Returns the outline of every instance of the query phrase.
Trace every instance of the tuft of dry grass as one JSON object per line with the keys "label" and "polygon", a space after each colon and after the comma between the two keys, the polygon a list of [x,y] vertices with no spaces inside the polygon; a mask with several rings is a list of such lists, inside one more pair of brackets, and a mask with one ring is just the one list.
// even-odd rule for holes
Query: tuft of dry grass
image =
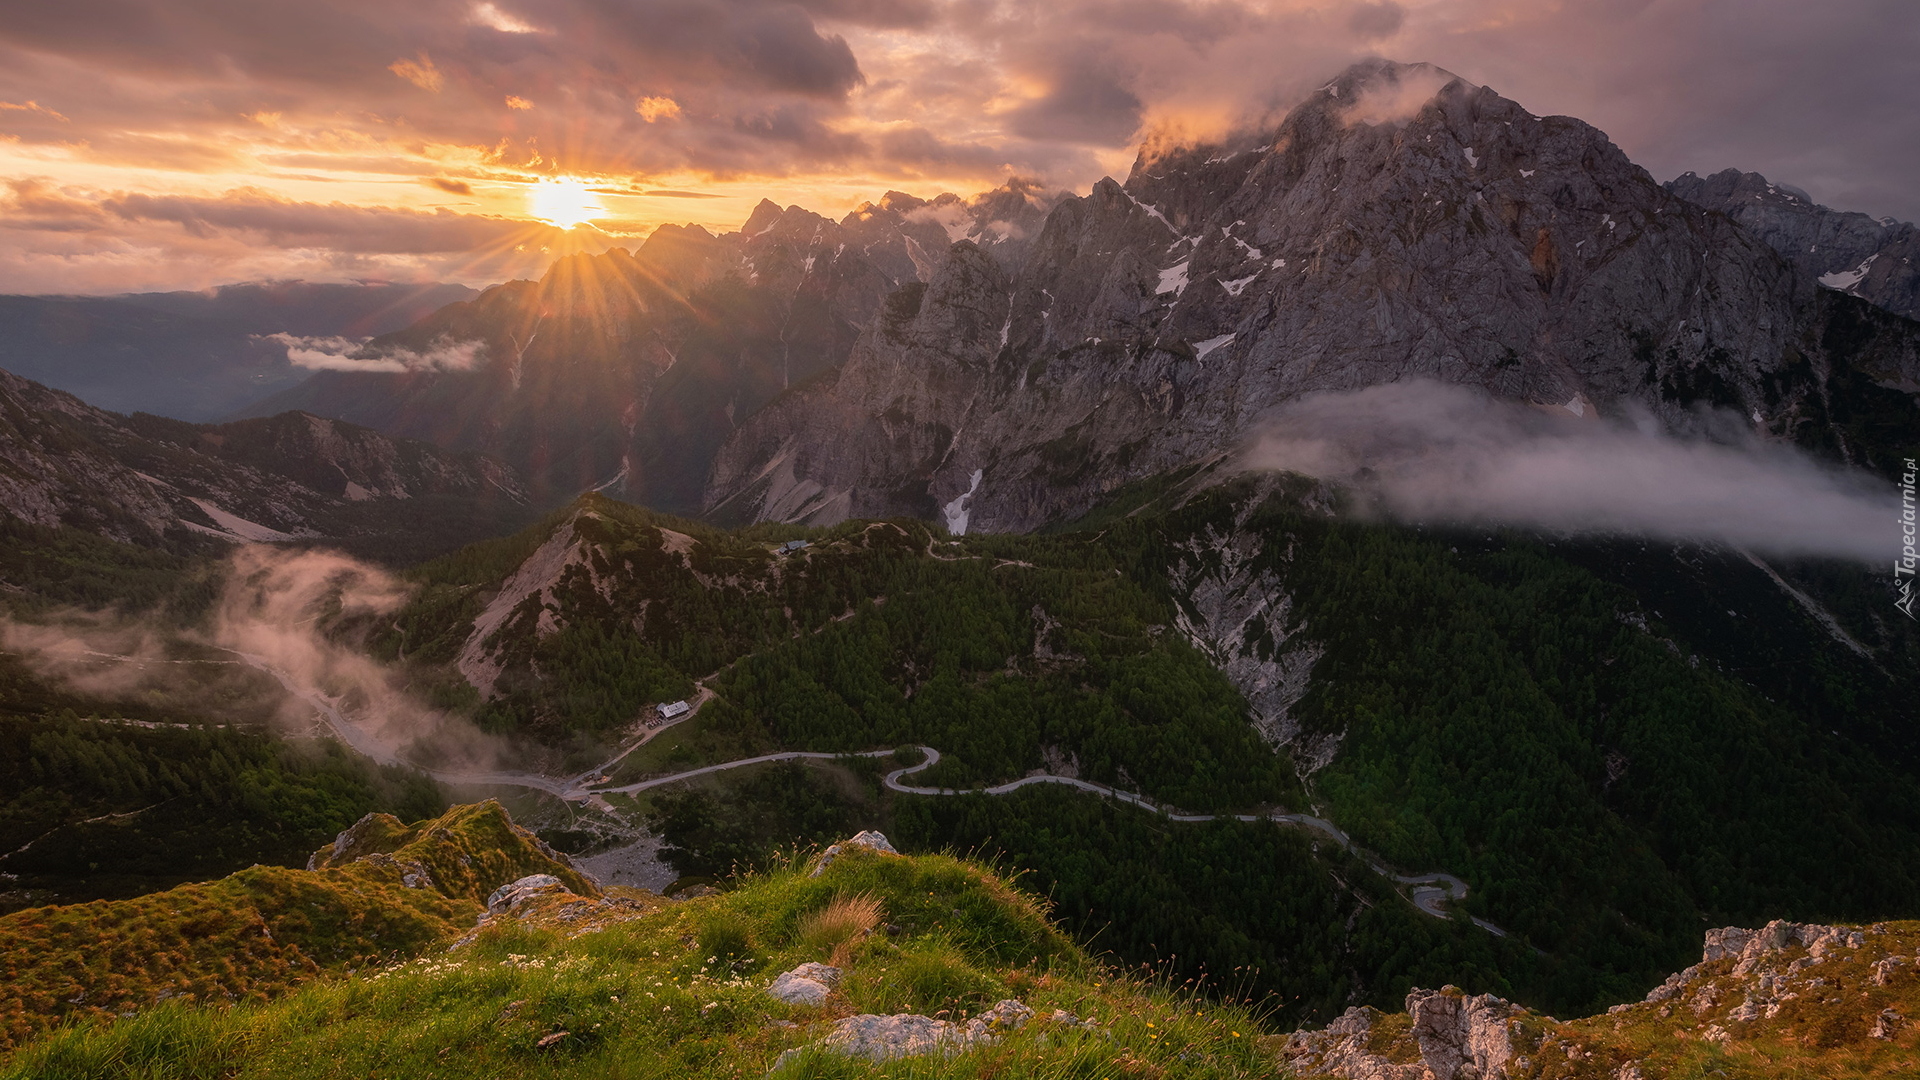
{"label": "tuft of dry grass", "polygon": [[849,965],[854,949],[884,921],[885,913],[881,899],[869,893],[837,896],[823,908],[801,917],[796,927],[796,937],[806,950],[817,955],[826,954],[828,963],[843,968]]}

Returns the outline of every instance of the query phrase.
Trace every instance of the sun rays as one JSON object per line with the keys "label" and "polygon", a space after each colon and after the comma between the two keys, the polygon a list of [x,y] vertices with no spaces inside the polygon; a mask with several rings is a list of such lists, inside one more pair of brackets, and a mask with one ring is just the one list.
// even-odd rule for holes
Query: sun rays
{"label": "sun rays", "polygon": [[559,228],[569,230],[602,217],[607,213],[606,209],[590,190],[586,182],[573,177],[558,177],[538,181],[528,192],[529,211],[533,217]]}

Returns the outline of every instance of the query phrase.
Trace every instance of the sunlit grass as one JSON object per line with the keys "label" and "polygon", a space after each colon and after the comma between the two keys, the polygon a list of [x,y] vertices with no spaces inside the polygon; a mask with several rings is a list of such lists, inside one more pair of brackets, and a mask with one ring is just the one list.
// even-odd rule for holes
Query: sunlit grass
{"label": "sunlit grass", "polygon": [[[888,857],[856,852],[814,879],[803,859],[749,881],[735,891],[668,908],[643,919],[587,934],[557,919],[503,921],[482,930],[470,945],[355,976],[315,983],[277,1002],[214,1007],[162,1004],[120,1021],[67,1027],[0,1066],[2,1080],[188,1080],[260,1077],[364,1078],[723,1077],[763,1076],[785,1050],[799,1049],[778,1075],[832,1077],[1245,1077],[1274,1075],[1274,1062],[1256,1046],[1254,1018],[1236,1007],[1216,1006],[1174,987],[1117,974],[1092,962],[1046,921],[1041,905],[991,874],[948,857]],[[841,1015],[914,1009],[961,1018],[1002,996],[1018,997],[1036,1010],[1038,1020],[994,1045],[879,1065],[808,1050]],[[763,993],[774,974],[820,955],[823,948],[845,960],[849,974],[824,1007],[788,1006]],[[1049,1020],[1056,1008],[1098,1021],[1089,1028]]]}

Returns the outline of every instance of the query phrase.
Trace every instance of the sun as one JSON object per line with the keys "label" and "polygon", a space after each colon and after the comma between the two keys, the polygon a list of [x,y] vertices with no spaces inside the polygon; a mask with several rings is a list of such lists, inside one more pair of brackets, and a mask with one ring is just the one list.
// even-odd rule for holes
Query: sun
{"label": "sun", "polygon": [[529,192],[529,206],[532,216],[562,229],[571,229],[594,220],[607,212],[583,180],[575,178],[540,179]]}

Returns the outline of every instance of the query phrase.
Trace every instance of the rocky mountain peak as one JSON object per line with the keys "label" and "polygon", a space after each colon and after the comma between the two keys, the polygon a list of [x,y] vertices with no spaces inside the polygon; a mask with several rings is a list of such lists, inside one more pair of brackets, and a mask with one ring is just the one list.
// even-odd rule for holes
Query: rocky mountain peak
{"label": "rocky mountain peak", "polygon": [[739,231],[716,235],[696,226],[661,226],[639,248],[560,258],[538,282],[508,282],[467,303],[451,305],[399,333],[376,338],[360,354],[369,359],[404,357],[407,371],[327,371],[255,408],[262,415],[294,407],[464,449],[485,449],[521,467],[537,499],[601,488],[667,508],[697,507],[714,449],[738,422],[790,387],[844,363],[893,290],[934,281],[958,239],[990,254],[1003,275],[1023,259],[1054,200],[1035,184],[1017,179],[971,200],[950,193],[929,200],[893,190],[836,221],[803,208],[761,200]]}
{"label": "rocky mountain peak", "polygon": [[1804,190],[1773,182],[1758,173],[1729,169],[1704,177],[1688,172],[1664,185],[1669,192],[1700,206],[1724,214],[1767,243],[1795,267],[1804,282],[1846,293],[1907,318],[1920,318],[1920,231],[1915,225],[1855,212],[1837,211],[1818,204]]}
{"label": "rocky mountain peak", "polygon": [[784,213],[780,206],[769,199],[762,198],[741,228],[741,233],[747,237],[755,236],[767,230]]}
{"label": "rocky mountain peak", "polygon": [[[1773,249],[1737,225],[1665,190],[1597,129],[1574,118],[1535,116],[1515,102],[1436,67],[1372,61],[1350,68],[1297,106],[1266,137],[1142,154],[1124,185],[1105,177],[1083,197],[1060,199],[1010,276],[1007,320],[930,351],[911,334],[874,334],[834,381],[816,385],[746,422],[717,458],[707,504],[740,507],[755,477],[789,476],[774,488],[840,493],[832,500],[772,500],[817,522],[829,504],[863,516],[916,512],[965,498],[972,528],[1021,529],[1085,509],[1113,485],[1222,452],[1249,436],[1278,405],[1313,391],[1345,391],[1418,377],[1469,385],[1576,417],[1643,409],[1684,425],[1703,402],[1767,420],[1796,411],[1808,388],[1780,382],[1788,365],[1820,347],[1814,291]],[[870,444],[913,449],[892,465],[846,442],[848,431],[871,429]],[[991,311],[1001,302],[982,278],[964,309]],[[951,364],[952,356],[993,355],[988,368]],[[901,389],[922,376],[938,393]]]}

